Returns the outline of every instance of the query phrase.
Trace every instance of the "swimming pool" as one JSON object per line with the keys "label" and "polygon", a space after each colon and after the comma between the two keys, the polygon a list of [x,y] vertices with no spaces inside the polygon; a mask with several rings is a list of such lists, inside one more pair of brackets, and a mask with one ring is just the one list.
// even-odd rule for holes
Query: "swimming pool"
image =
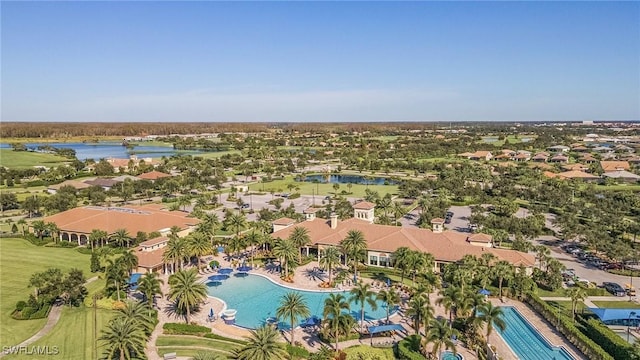
{"label": "swimming pool", "polygon": [[[235,321],[237,325],[249,328],[256,328],[264,324],[267,318],[274,317],[283,294],[294,291],[302,294],[312,315],[322,318],[324,301],[330,294],[326,292],[318,292],[294,290],[280,286],[261,276],[251,274],[242,276],[235,276],[239,274],[232,274],[229,279],[217,282],[207,282],[208,294],[226,302],[228,308],[237,310]],[[386,305],[379,301],[377,311],[372,311],[369,305],[365,306],[365,320],[386,318]],[[352,303],[350,312],[356,319],[360,319],[360,306]],[[290,328],[288,321],[280,319],[279,327],[284,328]],[[347,290],[342,294],[348,299],[350,295]],[[299,322],[303,320],[298,318]]]}
{"label": "swimming pool", "polygon": [[518,357],[523,360],[548,360],[552,359],[561,360],[573,360],[573,357],[563,348],[551,346],[522,316],[514,307],[505,306],[507,307],[501,307],[503,311],[503,318],[507,326],[504,332],[496,329],[505,341]]}
{"label": "swimming pool", "polygon": [[446,351],[441,354],[441,360],[464,360],[464,358],[462,355],[458,354],[454,354],[454,353],[450,351]]}

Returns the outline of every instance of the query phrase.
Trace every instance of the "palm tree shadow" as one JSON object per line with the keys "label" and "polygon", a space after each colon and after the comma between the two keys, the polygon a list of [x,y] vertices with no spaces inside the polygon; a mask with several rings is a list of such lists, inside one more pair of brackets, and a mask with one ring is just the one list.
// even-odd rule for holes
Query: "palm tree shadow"
{"label": "palm tree shadow", "polygon": [[[169,317],[178,320],[183,319],[185,321],[186,311],[177,307],[177,303],[175,301],[168,304],[162,311]],[[197,313],[201,310],[199,305],[195,305],[197,306],[191,308],[191,316]]]}
{"label": "palm tree shadow", "polygon": [[327,280],[327,275],[324,271],[320,271],[317,267],[312,269],[305,269],[304,272],[305,276],[311,280],[316,281],[325,281],[326,278]]}

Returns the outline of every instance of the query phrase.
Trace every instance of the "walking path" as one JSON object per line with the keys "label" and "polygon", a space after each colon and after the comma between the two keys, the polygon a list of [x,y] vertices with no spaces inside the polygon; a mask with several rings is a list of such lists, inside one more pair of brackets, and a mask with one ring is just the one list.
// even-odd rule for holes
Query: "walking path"
{"label": "walking path", "polygon": [[[55,326],[58,322],[60,318],[63,306],[54,304],[49,312],[47,321],[44,327],[37,332],[36,334],[12,348],[14,349],[22,347],[27,346],[37,341],[49,333]],[[98,279],[98,276],[94,276],[86,281],[84,284],[85,286],[94,281]],[[4,351],[0,353],[0,358],[8,354],[9,353]]]}

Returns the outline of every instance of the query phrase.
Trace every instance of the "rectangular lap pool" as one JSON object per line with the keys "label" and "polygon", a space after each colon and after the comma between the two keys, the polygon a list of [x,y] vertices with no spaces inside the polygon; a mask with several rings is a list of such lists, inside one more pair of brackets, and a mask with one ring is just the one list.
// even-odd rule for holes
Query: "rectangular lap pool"
{"label": "rectangular lap pool", "polygon": [[501,307],[503,311],[503,318],[507,326],[504,332],[497,329],[498,332],[520,360],[575,360],[565,349],[559,347],[555,347],[548,343],[546,339],[540,335],[536,329],[526,321],[518,311],[513,307],[507,306]]}

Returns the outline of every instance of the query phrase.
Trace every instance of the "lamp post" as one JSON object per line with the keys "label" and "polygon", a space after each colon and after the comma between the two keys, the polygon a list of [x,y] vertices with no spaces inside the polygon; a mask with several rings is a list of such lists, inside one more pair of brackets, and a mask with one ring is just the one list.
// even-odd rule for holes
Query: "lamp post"
{"label": "lamp post", "polygon": [[630,322],[632,317],[636,315],[636,313],[635,311],[631,311],[629,315],[627,327],[627,342],[631,341],[630,340]]}

